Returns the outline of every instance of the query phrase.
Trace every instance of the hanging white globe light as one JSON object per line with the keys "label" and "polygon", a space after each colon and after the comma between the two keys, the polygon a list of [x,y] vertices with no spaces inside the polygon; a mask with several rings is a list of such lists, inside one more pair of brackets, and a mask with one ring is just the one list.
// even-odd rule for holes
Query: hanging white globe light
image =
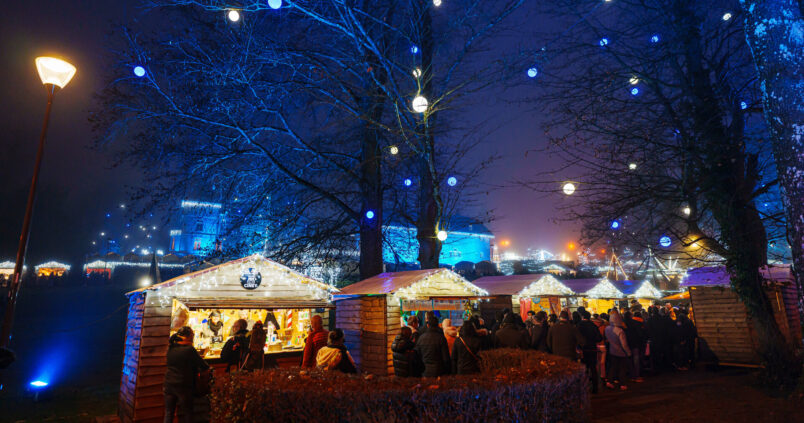
{"label": "hanging white globe light", "polygon": [[240,13],[236,10],[230,10],[227,15],[228,19],[232,22],[238,22],[240,19]]}
{"label": "hanging white globe light", "polygon": [[389,148],[390,155],[397,155],[399,152],[398,146],[394,145]]}
{"label": "hanging white globe light", "polygon": [[568,182],[563,185],[562,189],[564,194],[567,195],[571,195],[575,192],[576,188],[575,186],[572,182]]}
{"label": "hanging white globe light", "polygon": [[268,6],[273,9],[275,10],[280,8],[282,5],[282,0],[268,0]]}
{"label": "hanging white globe light", "polygon": [[415,112],[420,113],[424,113],[427,109],[429,104],[426,98],[420,95],[418,95],[413,99],[412,103],[412,107]]}
{"label": "hanging white globe light", "polygon": [[439,230],[437,234],[437,239],[442,242],[446,240],[448,235],[446,231],[442,230]]}
{"label": "hanging white globe light", "polygon": [[438,7],[442,4],[442,0],[433,0],[433,2],[434,6]]}

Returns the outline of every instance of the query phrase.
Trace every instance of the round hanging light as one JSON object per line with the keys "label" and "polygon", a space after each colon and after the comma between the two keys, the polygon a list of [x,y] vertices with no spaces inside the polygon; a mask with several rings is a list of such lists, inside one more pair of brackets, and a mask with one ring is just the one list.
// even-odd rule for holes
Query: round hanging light
{"label": "round hanging light", "polygon": [[442,230],[439,230],[437,234],[437,239],[442,242],[446,240],[448,235],[446,231]]}
{"label": "round hanging light", "polygon": [[424,113],[427,109],[429,104],[427,99],[424,97],[420,95],[418,95],[413,99],[412,103],[412,107],[415,112],[420,113]]}
{"label": "round hanging light", "polygon": [[567,195],[571,195],[575,192],[576,188],[575,186],[572,182],[568,182],[563,185],[562,189],[564,194]]}

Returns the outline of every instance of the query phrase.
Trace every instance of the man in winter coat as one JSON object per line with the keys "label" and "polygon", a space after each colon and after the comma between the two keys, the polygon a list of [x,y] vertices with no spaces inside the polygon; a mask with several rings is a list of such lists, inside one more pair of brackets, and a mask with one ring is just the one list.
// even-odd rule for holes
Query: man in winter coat
{"label": "man in winter coat", "polygon": [[609,346],[610,374],[609,382],[606,383],[606,387],[614,389],[617,384],[621,390],[626,390],[626,376],[629,365],[628,361],[631,355],[631,350],[628,344],[627,340],[625,324],[618,311],[615,309],[610,313],[609,325],[604,332]]}
{"label": "man in winter coat", "polygon": [[642,382],[641,371],[644,352],[647,339],[647,330],[641,316],[641,311],[635,312],[633,316],[630,311],[625,313],[626,335],[628,344],[631,349],[631,358],[630,365],[632,382]]}
{"label": "man in winter coat", "polygon": [[451,351],[452,369],[452,374],[473,374],[480,373],[480,364],[479,353],[482,343],[481,339],[477,336],[477,332],[474,326],[471,322],[465,322],[463,326],[460,328],[459,335],[454,344],[453,350]]}
{"label": "man in winter coat", "polygon": [[352,358],[344,344],[344,334],[342,330],[336,328],[328,334],[328,344],[319,350],[316,359],[316,364],[319,369],[328,370],[337,370],[346,373],[357,373],[356,367]]}
{"label": "man in winter coat", "polygon": [[547,335],[549,328],[547,321],[547,313],[543,311],[540,311],[534,315],[533,324],[529,330],[530,342],[531,348],[544,352],[549,352],[547,345]]}
{"label": "man in winter coat", "polygon": [[248,353],[250,341],[247,330],[248,322],[244,319],[239,319],[233,323],[232,328],[233,336],[227,340],[222,349],[220,357],[227,365],[225,370],[228,374],[233,366],[236,371],[241,368]]}
{"label": "man in winter coat", "polygon": [[448,349],[448,345],[442,329],[439,326],[438,319],[432,311],[428,311],[426,316],[427,322],[427,329],[418,339],[414,348],[421,358],[424,364],[424,371],[422,376],[427,377],[436,377],[450,373],[451,368],[450,353]]}
{"label": "man in winter coat", "polygon": [[395,337],[391,348],[393,355],[394,374],[399,377],[417,377],[421,376],[422,368],[421,361],[414,349],[415,345],[412,338],[412,329],[406,326],[401,328],[401,332]]}
{"label": "man in winter coat", "polygon": [[589,374],[592,393],[598,393],[598,373],[597,369],[598,359],[598,343],[602,342],[603,338],[600,333],[598,327],[591,320],[591,315],[588,311],[584,310],[580,313],[582,318],[578,325],[578,329],[584,339],[582,351],[582,362],[587,368]]}
{"label": "man in winter coat", "polygon": [[302,368],[312,368],[316,365],[315,360],[319,350],[327,345],[328,339],[328,331],[323,328],[323,318],[319,315],[314,315],[311,320],[311,330],[307,337],[303,353]]}
{"label": "man in winter coat", "polygon": [[511,313],[506,314],[500,327],[494,334],[494,343],[496,348],[510,348],[527,349],[529,345],[527,332],[519,328],[515,323],[515,315]]}
{"label": "man in winter coat", "polygon": [[547,338],[547,345],[554,354],[567,358],[573,361],[577,361],[577,347],[584,345],[585,341],[578,329],[569,320],[569,314],[567,310],[564,310],[560,313],[558,322],[549,328]]}

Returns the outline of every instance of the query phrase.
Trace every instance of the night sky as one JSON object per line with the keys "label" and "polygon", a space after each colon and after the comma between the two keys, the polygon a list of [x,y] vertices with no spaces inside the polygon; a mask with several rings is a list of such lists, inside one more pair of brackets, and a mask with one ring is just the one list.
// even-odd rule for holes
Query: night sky
{"label": "night sky", "polygon": [[[52,55],[71,61],[78,69],[76,76],[62,92],[57,92],[50,124],[28,252],[28,266],[50,259],[64,260],[79,266],[84,255],[92,251],[91,241],[110,225],[104,215],[111,210],[121,221],[119,205],[127,200],[127,187],[135,186],[140,179],[140,170],[124,166],[112,168],[111,153],[91,149],[94,137],[87,119],[93,95],[100,87],[105,70],[104,53],[114,24],[127,22],[137,17],[139,2],[134,0],[69,2],[63,1],[28,0],[5,2],[0,22],[0,47],[2,67],[0,110],[2,153],[0,157],[0,178],[3,188],[0,208],[0,261],[14,258],[45,105],[46,94],[34,67],[35,56]],[[477,115],[487,116],[496,114],[507,119],[501,128],[491,134],[485,146],[475,153],[479,156],[496,152],[504,157],[487,173],[483,182],[491,186],[505,186],[513,180],[525,178],[551,165],[544,156],[531,153],[526,158],[525,151],[544,147],[545,138],[538,122],[540,115],[538,104],[514,106],[499,100],[478,106]],[[572,236],[566,223],[561,227],[551,221],[557,214],[552,199],[511,188],[491,189],[484,206],[495,211],[496,221],[490,225],[498,240],[510,239],[514,249],[523,252],[529,246],[559,251]],[[167,231],[160,231],[156,245],[167,245]]]}

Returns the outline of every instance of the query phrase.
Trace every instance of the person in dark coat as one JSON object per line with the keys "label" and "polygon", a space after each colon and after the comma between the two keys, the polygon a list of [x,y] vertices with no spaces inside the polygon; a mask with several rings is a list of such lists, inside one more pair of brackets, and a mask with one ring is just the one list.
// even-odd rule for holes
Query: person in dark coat
{"label": "person in dark coat", "polygon": [[529,344],[527,332],[519,328],[515,323],[515,316],[513,313],[509,313],[504,317],[502,325],[494,334],[495,346],[497,348],[512,348],[527,349]]}
{"label": "person in dark coat", "polygon": [[546,341],[549,328],[547,324],[547,314],[543,310],[534,315],[533,324],[528,330],[530,346],[533,349],[544,352],[549,352]]}
{"label": "person in dark coat", "polygon": [[399,377],[417,377],[421,376],[422,368],[421,361],[418,357],[418,355],[414,349],[415,345],[412,338],[412,331],[410,327],[402,327],[400,333],[395,338],[391,347],[393,355],[394,374]]}
{"label": "person in dark coat", "polygon": [[680,370],[688,370],[694,357],[695,343],[697,336],[697,330],[685,312],[678,312],[677,317],[674,341],[675,345],[675,361],[676,367]]}
{"label": "person in dark coat", "polygon": [[423,377],[437,377],[443,375],[449,374],[451,370],[451,361],[447,341],[439,324],[438,319],[432,311],[428,311],[426,316],[427,322],[427,329],[419,338],[414,348],[421,358],[424,365]]}
{"label": "person in dark coat", "polygon": [[170,337],[169,346],[166,359],[167,367],[163,386],[165,407],[164,423],[172,423],[174,419],[174,413],[178,410],[178,418],[180,423],[188,423],[193,421],[193,396],[197,373],[210,368],[193,346],[194,333],[190,327],[184,326]]}
{"label": "person in dark coat", "polygon": [[567,310],[563,310],[560,314],[558,322],[549,328],[547,339],[547,344],[553,354],[567,358],[573,361],[578,360],[577,351],[578,347],[584,345],[585,340],[577,328],[569,320],[569,314]]}
{"label": "person in dark coat", "polygon": [[603,338],[597,326],[591,320],[591,314],[584,310],[581,314],[582,319],[577,326],[579,331],[584,339],[581,361],[586,366],[590,379],[592,393],[597,393],[599,384],[598,365],[598,343],[602,342]]}
{"label": "person in dark coat", "polygon": [[473,374],[480,373],[480,367],[479,354],[481,347],[481,340],[477,335],[474,325],[470,322],[466,322],[459,330],[459,335],[454,344],[451,356],[452,362],[452,374]]}
{"label": "person in dark coat", "polygon": [[624,315],[624,319],[626,326],[626,334],[627,342],[631,350],[631,359],[630,364],[631,380],[638,383],[644,381],[641,376],[642,364],[642,358],[644,354],[647,337],[647,330],[641,316],[641,312],[637,311],[634,316],[629,310]]}
{"label": "person in dark coat", "polygon": [[227,364],[225,372],[229,373],[232,367],[236,370],[241,368],[248,353],[248,349],[250,341],[247,328],[248,324],[245,319],[239,319],[232,325],[233,336],[227,340],[221,352],[220,358]]}

